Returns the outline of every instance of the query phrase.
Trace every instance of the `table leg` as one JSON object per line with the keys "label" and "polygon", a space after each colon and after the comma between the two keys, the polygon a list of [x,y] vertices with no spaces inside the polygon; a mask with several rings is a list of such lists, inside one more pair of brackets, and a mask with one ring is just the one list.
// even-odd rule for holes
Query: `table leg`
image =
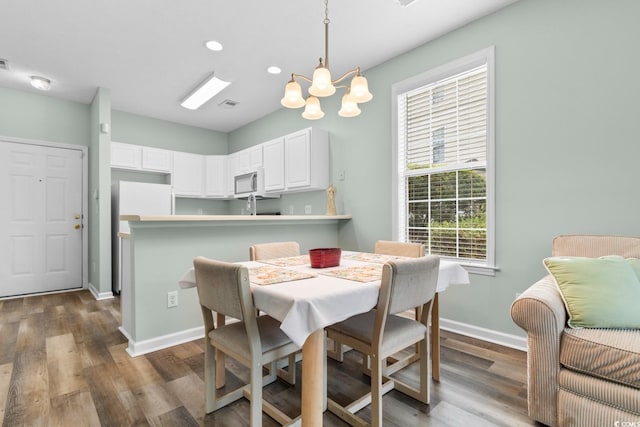
{"label": "table leg", "polygon": [[324,389],[325,366],[324,337],[324,330],[320,329],[312,333],[306,340],[302,349],[302,401],[301,405],[302,427],[321,427],[323,423]]}
{"label": "table leg", "polygon": [[440,339],[439,318],[439,314],[438,293],[436,293],[433,300],[431,315],[431,347],[432,369],[432,377],[434,381],[439,381],[440,377]]}

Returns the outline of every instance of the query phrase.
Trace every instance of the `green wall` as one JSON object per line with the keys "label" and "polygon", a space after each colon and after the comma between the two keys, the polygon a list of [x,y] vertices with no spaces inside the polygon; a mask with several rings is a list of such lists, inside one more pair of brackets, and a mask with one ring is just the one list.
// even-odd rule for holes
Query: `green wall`
{"label": "green wall", "polygon": [[35,93],[4,88],[0,87],[0,135],[29,139],[70,144],[89,146],[90,136],[90,109],[88,105],[54,98]]}
{"label": "green wall", "polygon": [[[391,149],[392,134],[391,87],[395,83],[491,45],[496,45],[496,261],[500,268],[495,277],[471,275],[472,285],[449,288],[441,297],[441,314],[444,318],[504,333],[524,335],[510,320],[509,307],[516,295],[545,274],[541,260],[550,254],[551,240],[555,235],[577,233],[639,235],[635,212],[640,211],[635,169],[640,156],[638,106],[640,91],[637,75],[640,64],[637,48],[640,32],[636,19],[640,14],[640,1],[618,0],[615,4],[598,0],[522,0],[502,10],[364,72],[375,99],[361,106],[362,115],[347,120],[336,115],[340,96],[321,100],[326,117],[313,123],[299,118],[300,110],[281,110],[229,134],[230,151],[236,151],[252,141],[259,142],[312,124],[330,131],[332,178],[338,189],[336,196],[339,213],[350,213],[354,218],[340,230],[340,245],[347,249],[372,250],[375,240],[391,238]],[[345,181],[337,180],[339,170],[345,170]]]}
{"label": "green wall", "polygon": [[228,137],[226,133],[174,123],[125,112],[112,110],[112,134],[111,139],[114,141],[127,143],[201,154],[228,154]]}

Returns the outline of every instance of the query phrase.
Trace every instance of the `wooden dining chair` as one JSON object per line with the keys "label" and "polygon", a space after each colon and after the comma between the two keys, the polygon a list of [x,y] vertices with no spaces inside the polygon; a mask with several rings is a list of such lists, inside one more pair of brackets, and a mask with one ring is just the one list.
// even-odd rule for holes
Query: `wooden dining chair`
{"label": "wooden dining chair", "polygon": [[[276,380],[275,361],[294,353],[300,349],[280,328],[280,322],[266,315],[257,316],[250,289],[248,269],[244,266],[209,259],[197,256],[194,260],[196,284],[205,327],[205,409],[207,414],[217,410],[243,397],[250,399],[250,423],[252,427],[262,426],[262,410],[281,424],[289,423],[292,419],[274,406],[262,399],[262,387]],[[219,396],[220,381],[217,376],[225,373],[224,369],[218,369],[216,355],[218,351],[236,360],[250,369],[250,379],[249,384]],[[214,324],[213,312],[240,320],[229,324]],[[267,365],[271,365],[270,374],[263,378],[263,368]]]}
{"label": "wooden dining chair", "polygon": [[[425,256],[424,245],[419,243],[399,242],[395,241],[377,240],[374,246],[374,253],[379,254],[416,258]],[[385,368],[389,374],[394,372],[418,360],[419,356],[419,350],[417,345],[415,351],[401,358],[390,358],[390,365],[384,364]],[[339,361],[343,361],[344,355],[344,347],[341,343],[333,341],[332,350],[328,350],[328,355],[334,359]],[[369,373],[369,358],[363,354],[362,366],[364,372]],[[420,307],[416,306],[414,309],[416,321],[420,319]]]}
{"label": "wooden dining chair", "polygon": [[[397,256],[410,257],[415,258],[425,256],[425,248],[423,244],[419,243],[403,242],[379,240],[375,244],[374,249],[374,253]],[[385,374],[390,374],[418,360],[420,356],[419,351],[419,346],[416,346],[414,352],[399,358],[391,357],[387,360],[391,363],[383,365],[385,369]],[[421,314],[421,306],[414,307],[415,319],[419,321]],[[366,363],[368,359],[362,361]],[[368,368],[368,363],[365,367]]]}
{"label": "wooden dining chair", "polygon": [[255,244],[250,247],[250,260],[254,261],[261,260],[279,258],[296,256],[300,255],[300,247],[298,243],[294,241],[289,241],[287,242],[275,242]]}
{"label": "wooden dining chair", "polygon": [[[263,260],[296,256],[300,256],[300,247],[298,242],[291,241],[285,242],[273,242],[250,245],[249,255],[251,261],[256,261]],[[277,376],[292,385],[295,385],[296,371],[296,354],[291,354],[288,358],[288,362],[283,362],[287,364],[287,369],[285,370],[277,366]]]}
{"label": "wooden dining chair", "polygon": [[[432,301],[435,295],[440,261],[438,257],[432,255],[414,259],[391,261],[384,264],[379,296],[376,307],[367,313],[357,315],[327,328],[327,336],[353,348],[369,356],[371,360],[371,391],[361,398],[346,406],[341,406],[329,398],[328,409],[353,426],[367,424],[354,414],[371,403],[371,425],[377,427],[382,425],[382,396],[390,390],[395,389],[427,405],[430,399],[429,390],[428,336],[429,332],[428,325]],[[419,343],[421,354],[425,356],[420,358],[420,386],[416,388],[386,375],[383,366],[384,360],[401,350]],[[419,303],[422,307],[420,320],[398,315],[414,306]]]}

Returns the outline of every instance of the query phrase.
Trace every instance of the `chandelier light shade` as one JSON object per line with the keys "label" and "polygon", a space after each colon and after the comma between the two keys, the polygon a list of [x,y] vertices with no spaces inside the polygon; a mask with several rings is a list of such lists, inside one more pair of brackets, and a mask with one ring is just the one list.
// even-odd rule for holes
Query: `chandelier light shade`
{"label": "chandelier light shade", "polygon": [[358,74],[352,79],[350,90],[351,95],[356,103],[364,103],[370,101],[374,96],[369,92],[368,87],[368,83],[366,79],[362,75]]}
{"label": "chandelier light shade", "polygon": [[320,100],[316,97],[311,95],[306,99],[305,109],[303,113],[302,112],[302,117],[311,120],[316,120],[324,117],[324,113],[321,109]]}
{"label": "chandelier light shade", "polygon": [[360,114],[361,112],[355,99],[348,89],[342,99],[341,110],[337,113],[342,117],[354,117]]}
{"label": "chandelier light shade", "polygon": [[[321,108],[319,97],[327,97],[333,95],[337,89],[345,89],[345,93],[342,98],[342,105],[338,114],[343,117],[354,117],[362,113],[357,104],[370,101],[373,97],[368,88],[368,83],[366,79],[361,73],[359,67],[349,71],[336,79],[332,80],[329,65],[328,38],[329,23],[328,14],[328,0],[325,0],[325,57],[319,59],[319,64],[315,69],[311,79],[303,75],[293,73],[285,88],[285,93],[280,104],[287,108],[299,108],[306,106],[302,116],[307,119],[314,120],[324,117],[324,113]],[[302,89],[298,80],[303,80],[311,84],[308,89],[309,95],[305,101],[302,95]],[[349,85],[337,85],[352,75],[353,77]]]}
{"label": "chandelier light shade", "polygon": [[281,101],[282,105],[288,108],[299,108],[305,106],[305,101],[302,95],[301,87],[299,83],[292,79],[287,84],[285,90],[285,94]]}
{"label": "chandelier light shade", "polygon": [[320,63],[316,68],[313,75],[312,83],[308,90],[311,95],[318,97],[323,97],[330,96],[334,94],[336,90],[331,80],[331,74],[329,69],[323,66],[321,58]]}

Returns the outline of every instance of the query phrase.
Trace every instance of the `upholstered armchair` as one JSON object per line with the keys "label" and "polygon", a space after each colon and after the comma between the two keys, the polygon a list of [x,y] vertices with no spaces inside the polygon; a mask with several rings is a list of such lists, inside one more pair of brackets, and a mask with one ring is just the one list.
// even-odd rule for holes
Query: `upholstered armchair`
{"label": "upholstered armchair", "polygon": [[[552,275],[548,275],[531,286],[518,297],[511,307],[511,316],[515,323],[527,332],[528,396],[528,410],[530,418],[551,426],[597,426],[640,425],[640,329],[572,328],[566,325],[569,317],[560,291]],[[640,258],[640,237],[597,236],[585,235],[557,236],[553,241],[552,252],[553,257],[563,256],[595,258],[612,255],[617,255],[627,258]],[[640,311],[640,300],[634,306]]]}

